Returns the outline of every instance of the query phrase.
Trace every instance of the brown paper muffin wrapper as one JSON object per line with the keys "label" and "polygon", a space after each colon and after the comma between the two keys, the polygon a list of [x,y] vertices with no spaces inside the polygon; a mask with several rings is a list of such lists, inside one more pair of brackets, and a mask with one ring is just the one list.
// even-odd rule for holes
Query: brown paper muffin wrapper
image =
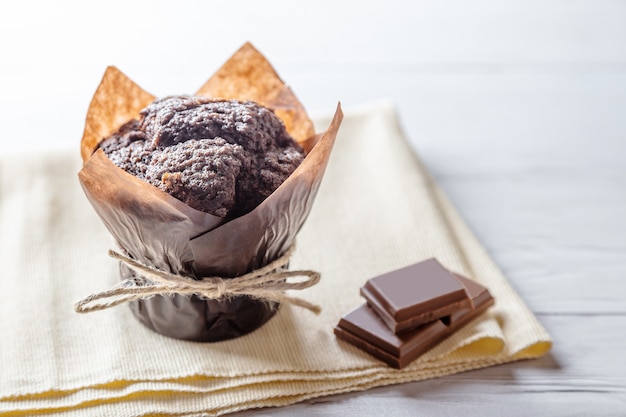
{"label": "brown paper muffin wrapper", "polygon": [[[240,48],[195,94],[224,99],[252,100],[273,110],[283,121],[288,131],[307,153],[304,161],[280,187],[250,213],[224,223],[222,218],[195,210],[171,196],[115,166],[98,147],[99,142],[130,120],[139,116],[139,111],[155,99],[113,66],[108,68],[90,104],[81,145],[83,167],[78,176],[87,198],[125,255],[148,266],[179,275],[196,278],[215,276],[230,278],[240,276],[265,265],[284,254],[294,243],[298,232],[309,214],[322,179],[343,115],[339,105],[327,132],[316,135],[311,121],[297,98],[278,76],[270,64],[249,42]],[[153,330],[170,337],[199,341],[214,341],[232,338],[248,333],[266,322],[276,311],[277,303],[245,295],[219,299],[169,294],[131,301],[131,309],[140,321]],[[122,279],[140,279],[125,264],[120,269]]]}

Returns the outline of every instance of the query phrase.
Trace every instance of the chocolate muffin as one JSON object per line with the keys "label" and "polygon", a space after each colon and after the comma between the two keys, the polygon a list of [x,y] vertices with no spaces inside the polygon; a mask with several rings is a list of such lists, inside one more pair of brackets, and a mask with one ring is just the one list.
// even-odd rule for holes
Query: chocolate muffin
{"label": "chocolate muffin", "polygon": [[191,207],[224,218],[232,218],[240,216],[252,210],[274,191],[298,166],[304,158],[304,152],[287,132],[282,122],[271,110],[253,102],[214,100],[202,97],[177,96],[156,100],[140,112],[140,119],[130,121],[100,143],[99,147],[119,167],[182,201]]}

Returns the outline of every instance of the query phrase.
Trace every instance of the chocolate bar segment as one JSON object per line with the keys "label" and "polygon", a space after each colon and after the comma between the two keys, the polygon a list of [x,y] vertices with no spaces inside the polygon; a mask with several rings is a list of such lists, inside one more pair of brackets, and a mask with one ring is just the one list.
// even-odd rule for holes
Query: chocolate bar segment
{"label": "chocolate bar segment", "polygon": [[495,302],[488,289],[474,281],[459,274],[454,273],[455,276],[464,286],[473,303],[473,309],[477,309],[482,308],[482,310],[475,314],[464,309],[452,313],[449,317],[443,320],[450,327],[457,328],[462,326],[472,320],[493,304]]}
{"label": "chocolate bar segment", "polygon": [[450,315],[456,311],[467,308],[473,308],[472,301],[464,286],[456,277],[433,258],[370,279],[361,290],[361,295],[365,298],[372,309],[377,313],[392,332],[399,334],[409,331],[421,325]]}
{"label": "chocolate bar segment", "polygon": [[467,278],[457,275],[458,279],[464,286],[473,301],[474,307],[462,309],[452,314],[446,324],[443,320],[437,320],[423,325],[410,332],[397,335],[392,332],[368,304],[362,305],[342,318],[334,330],[335,334],[338,338],[350,343],[395,368],[401,369],[445,339],[470,321],[482,314],[487,308],[494,304],[494,300],[487,289],[479,284]]}

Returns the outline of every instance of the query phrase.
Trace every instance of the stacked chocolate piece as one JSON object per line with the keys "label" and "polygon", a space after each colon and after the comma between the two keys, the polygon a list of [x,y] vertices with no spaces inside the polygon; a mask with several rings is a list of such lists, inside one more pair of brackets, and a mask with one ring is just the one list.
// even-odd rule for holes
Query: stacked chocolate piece
{"label": "stacked chocolate piece", "polygon": [[402,368],[436,345],[463,326],[481,314],[495,302],[486,288],[467,278],[451,272],[445,268],[434,258],[425,261],[369,279],[361,289],[361,295],[368,301],[342,318],[334,330],[337,337],[354,345],[395,368]]}

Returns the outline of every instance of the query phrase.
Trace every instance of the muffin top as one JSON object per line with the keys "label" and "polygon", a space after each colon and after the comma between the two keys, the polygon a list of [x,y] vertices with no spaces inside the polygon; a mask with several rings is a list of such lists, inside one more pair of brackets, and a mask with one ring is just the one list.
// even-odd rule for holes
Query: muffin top
{"label": "muffin top", "polygon": [[176,96],[156,100],[141,111],[139,120],[131,120],[110,136],[102,141],[99,146],[115,165],[157,187],[195,209],[224,218],[235,218],[252,210],[273,192],[294,171],[304,158],[304,152],[287,132],[282,122],[271,110],[253,102],[214,100],[202,97]]}

